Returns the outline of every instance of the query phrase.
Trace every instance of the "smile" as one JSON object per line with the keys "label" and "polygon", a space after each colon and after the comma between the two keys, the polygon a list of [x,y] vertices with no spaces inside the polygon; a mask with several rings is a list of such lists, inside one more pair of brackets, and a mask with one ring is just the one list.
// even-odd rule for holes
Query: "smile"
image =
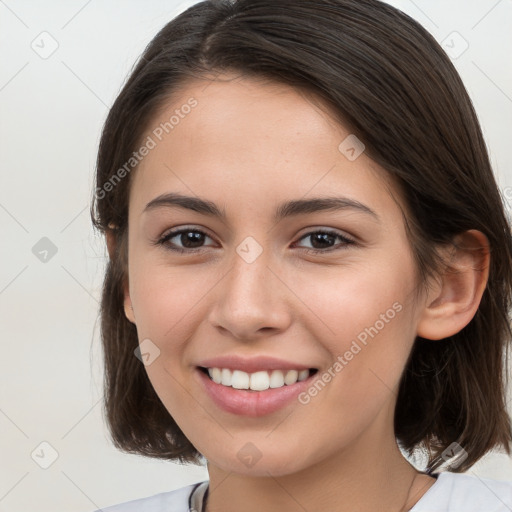
{"label": "smile", "polygon": [[280,388],[284,386],[289,386],[301,381],[305,380],[313,373],[317,371],[313,369],[297,370],[293,369],[289,370],[266,370],[249,373],[238,369],[233,370],[226,368],[215,368],[202,368],[202,370],[207,372],[212,381],[223,386],[244,390],[261,391]]}

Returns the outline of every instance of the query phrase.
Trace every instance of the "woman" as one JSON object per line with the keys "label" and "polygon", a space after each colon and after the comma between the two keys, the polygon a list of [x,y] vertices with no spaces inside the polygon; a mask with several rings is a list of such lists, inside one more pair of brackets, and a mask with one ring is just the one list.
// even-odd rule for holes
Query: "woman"
{"label": "woman", "polygon": [[[227,0],[199,2],[166,25],[151,41],[114,104],[105,123],[98,155],[94,223],[106,236],[110,259],[102,299],[102,335],[105,357],[106,415],[114,444],[123,451],[183,462],[207,462],[209,481],[109,508],[108,512],[137,510],[268,511],[504,511],[512,508],[512,483],[461,475],[492,448],[502,447],[510,454],[511,426],[505,403],[505,378],[502,354],[509,340],[512,281],[512,239],[476,115],[458,73],[434,39],[417,23],[398,10],[375,0],[317,0],[311,1]],[[426,469],[419,471],[402,455],[426,452]]]}

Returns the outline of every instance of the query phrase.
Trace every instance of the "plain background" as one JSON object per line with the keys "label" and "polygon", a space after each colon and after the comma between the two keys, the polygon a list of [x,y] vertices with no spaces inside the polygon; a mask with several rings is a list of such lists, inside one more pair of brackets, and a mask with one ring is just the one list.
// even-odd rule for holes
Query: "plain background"
{"label": "plain background", "polygon": [[[1,172],[0,203],[0,333],[2,346],[0,408],[0,511],[82,512],[180,487],[207,478],[206,468],[157,461],[119,452],[110,443],[102,416],[102,372],[97,320],[101,285],[106,253],[103,241],[92,229],[88,211],[92,188],[96,152],[102,123],[135,60],[158,30],[178,13],[195,3],[157,0],[115,2],[111,0],[35,1],[0,0],[0,110]],[[500,187],[512,203],[510,136],[512,129],[512,71],[509,58],[512,48],[512,0],[398,0],[390,2],[421,22],[439,42],[446,41],[473,100],[483,128]],[[504,455],[491,454],[470,470],[481,477],[512,479],[512,461]]]}

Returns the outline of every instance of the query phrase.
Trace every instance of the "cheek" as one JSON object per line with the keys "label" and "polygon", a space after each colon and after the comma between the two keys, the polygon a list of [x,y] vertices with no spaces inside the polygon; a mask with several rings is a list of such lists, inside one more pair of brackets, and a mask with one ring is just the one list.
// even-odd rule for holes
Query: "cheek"
{"label": "cheek", "polygon": [[130,295],[136,316],[137,327],[140,337],[145,336],[161,343],[165,340],[179,340],[184,338],[179,334],[190,321],[198,315],[199,306],[206,290],[210,288],[207,277],[193,273],[178,267],[173,268],[157,263],[155,264],[148,260],[139,266],[135,260],[130,276]]}
{"label": "cheek", "polygon": [[404,311],[410,311],[413,283],[411,262],[404,259],[396,263],[390,261],[377,265],[373,260],[370,265],[356,264],[343,267],[333,267],[331,271],[310,273],[306,272],[297,273],[295,290],[308,309],[314,313],[311,317],[310,327],[330,348],[331,353],[349,350],[350,341],[357,338],[362,342],[373,335],[379,336],[393,330],[404,318]]}
{"label": "cheek", "polygon": [[402,257],[402,260],[383,259],[382,265],[373,265],[363,269],[334,269],[331,275],[315,280],[308,279],[308,303],[317,314],[307,328],[324,347],[332,360],[319,378],[326,382],[328,400],[338,411],[357,410],[361,415],[372,414],[394,393],[411,349],[415,334],[414,323],[414,305],[412,301],[414,285],[412,260]]}
{"label": "cheek", "polygon": [[134,309],[139,342],[148,339],[152,342],[148,345],[159,355],[154,362],[146,367],[148,375],[158,394],[162,393],[169,396],[159,396],[166,402],[182,401],[181,395],[187,379],[186,353],[188,342],[194,331],[194,326],[199,324],[207,313],[203,310],[206,278],[179,268],[172,269],[158,264],[154,265],[146,261],[144,265],[133,266],[130,276],[130,295]]}
{"label": "cheek", "polygon": [[197,406],[191,402],[189,369],[185,363],[188,341],[193,332],[192,326],[206,313],[198,306],[204,293],[199,285],[194,285],[195,277],[182,270],[172,270],[157,265],[151,266],[147,265],[135,268],[130,277],[130,293],[135,313],[139,343],[149,339],[151,350],[158,355],[153,362],[145,367],[150,382],[162,402],[182,429],[182,418],[197,417]]}

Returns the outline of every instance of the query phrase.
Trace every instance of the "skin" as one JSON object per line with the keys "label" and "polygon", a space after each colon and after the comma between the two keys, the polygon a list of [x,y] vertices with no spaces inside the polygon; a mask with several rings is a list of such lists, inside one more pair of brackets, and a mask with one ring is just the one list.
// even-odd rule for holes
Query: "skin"
{"label": "skin", "polygon": [[[210,483],[208,512],[326,510],[346,511],[409,510],[436,481],[414,469],[400,453],[393,435],[393,415],[399,381],[416,335],[438,340],[460,331],[474,316],[486,284],[489,255],[486,237],[476,230],[465,233],[458,242],[473,250],[445,251],[457,273],[440,274],[426,292],[420,287],[400,208],[400,194],[383,171],[364,153],[351,162],[337,148],[350,132],[330,117],[320,103],[290,87],[226,74],[209,81],[191,81],[165,105],[148,129],[146,136],[192,96],[199,103],[145,157],[132,177],[129,207],[129,261],[125,302],[126,317],[136,325],[140,342],[148,338],[160,349],[160,356],[145,369],[161,401],[196,448],[207,458]],[[272,356],[318,368],[320,376],[349,349],[353,340],[396,303],[403,307],[322,390],[305,405],[295,401],[277,412],[253,419],[222,411],[204,394],[195,367],[202,359],[229,354]],[[277,205],[287,200],[341,195],[358,201],[375,211],[379,219],[354,209],[308,213],[273,222],[272,215]],[[144,211],[148,202],[168,192],[199,196],[226,210],[226,221],[188,210],[165,206]],[[180,254],[154,242],[174,228],[196,228],[206,233],[200,253]],[[263,252],[249,264],[235,250],[247,236],[252,236]],[[322,246],[310,235],[323,227],[355,240],[350,245],[335,237]],[[249,441],[262,457],[249,468],[236,455]],[[324,254],[308,254],[306,249],[324,247]],[[184,248],[182,236],[172,238],[173,245]],[[113,236],[108,237],[109,250],[113,251]]]}

